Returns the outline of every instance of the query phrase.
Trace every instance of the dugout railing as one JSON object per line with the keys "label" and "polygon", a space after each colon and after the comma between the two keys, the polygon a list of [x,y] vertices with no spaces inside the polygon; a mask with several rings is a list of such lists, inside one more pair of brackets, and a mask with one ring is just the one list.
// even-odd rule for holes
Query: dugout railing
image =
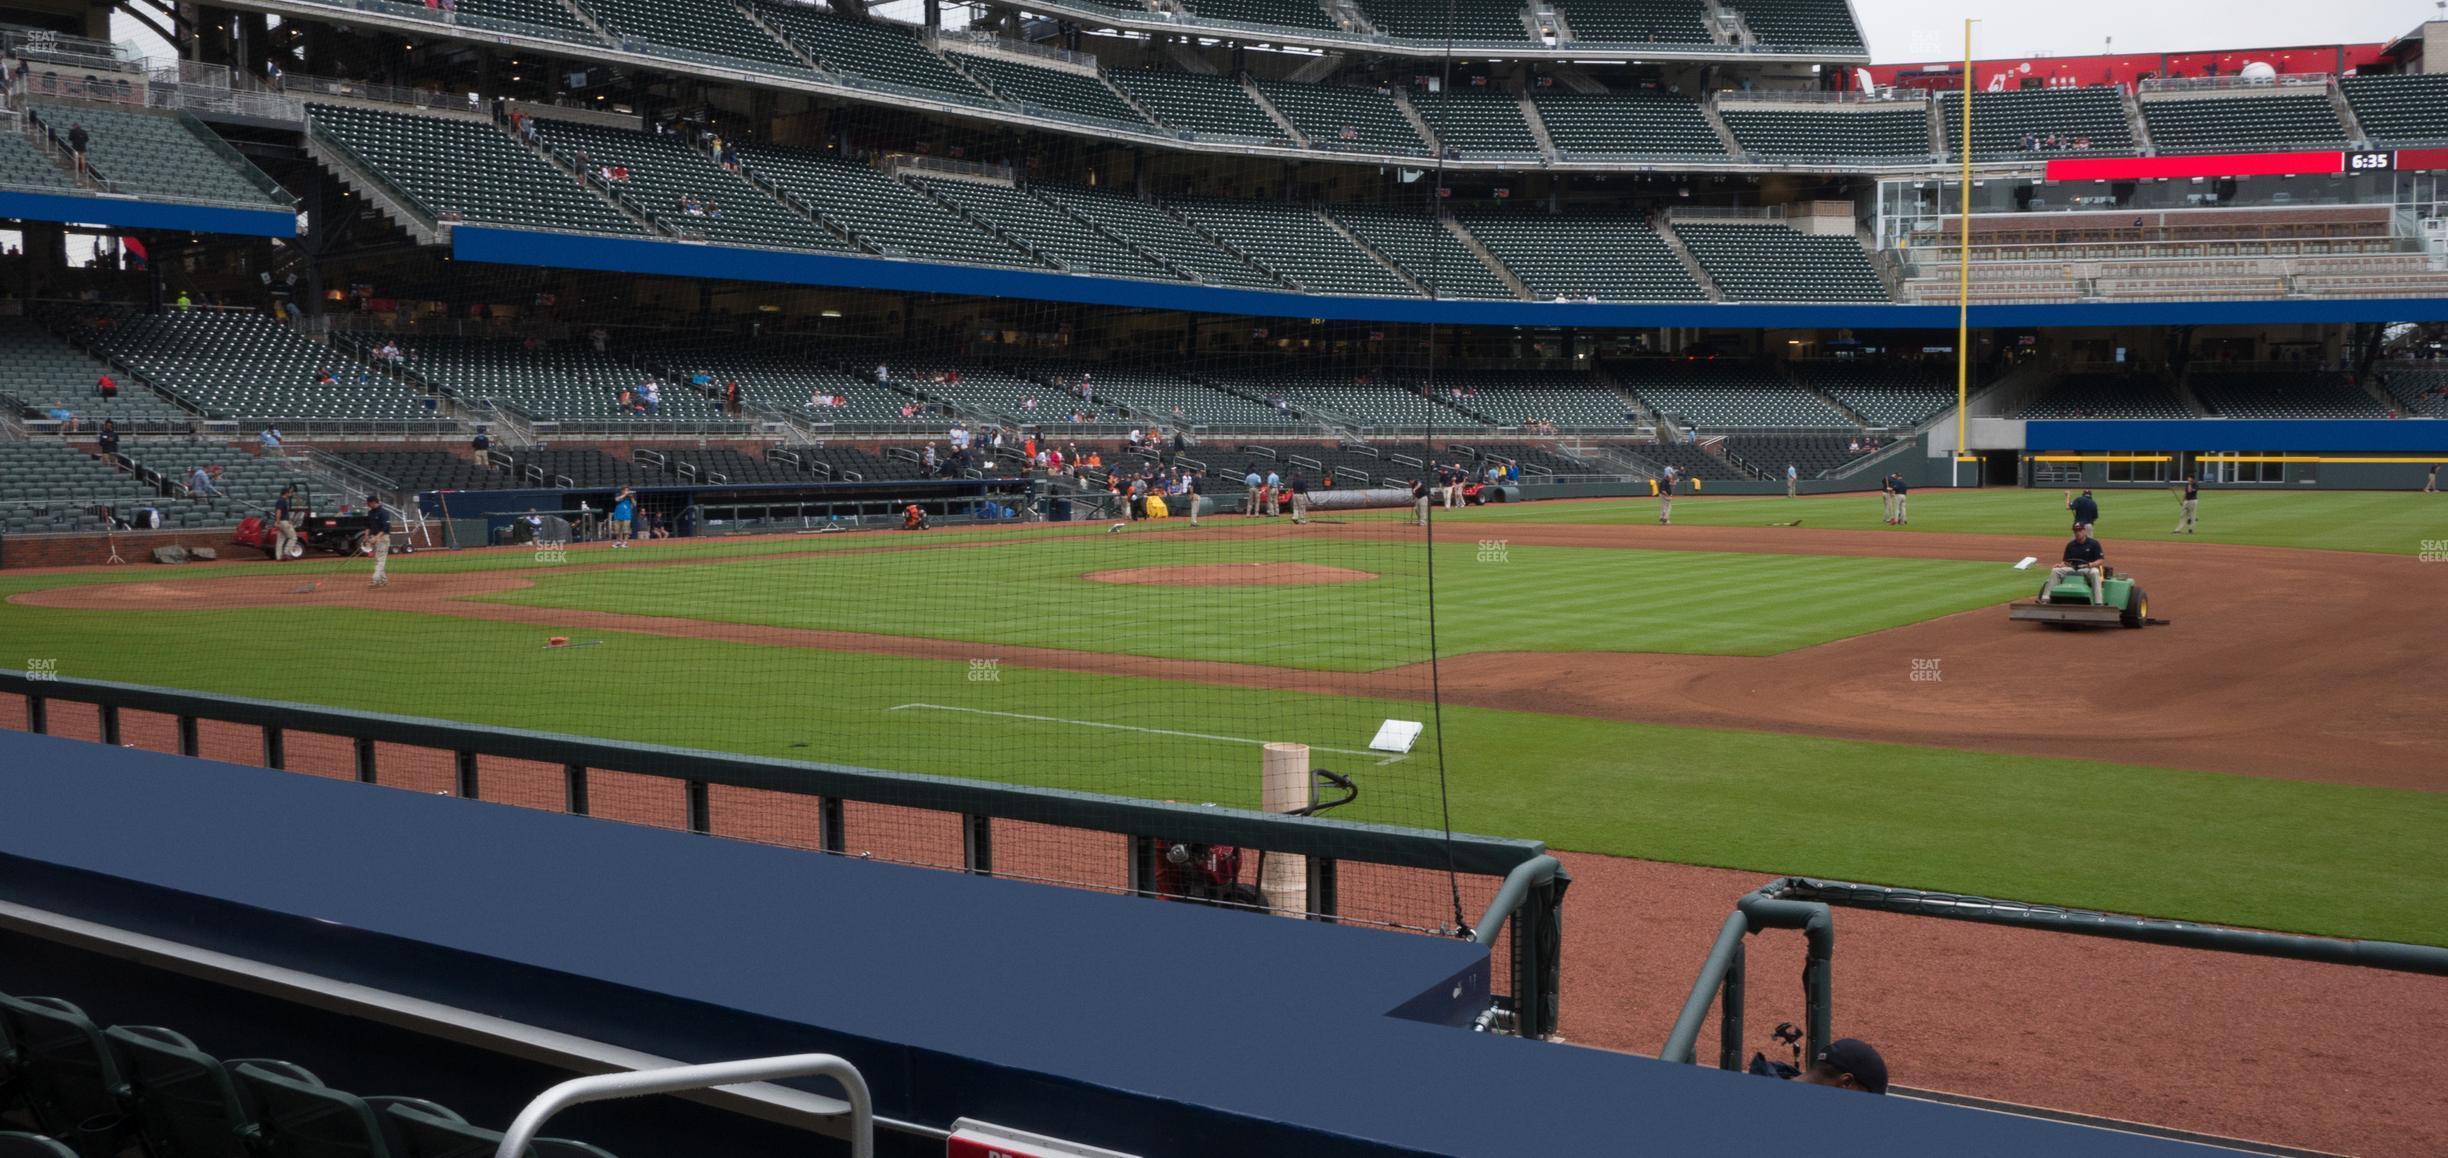
{"label": "dugout railing", "polygon": [[1741,898],[1727,919],[1659,1055],[1663,1061],[1697,1063],[1697,1041],[1713,1000],[1720,1012],[1719,1069],[1745,1069],[1746,938],[1768,929],[1800,929],[1806,940],[1804,975],[1806,1057],[1816,1057],[1833,1040],[1834,909],[1856,908],[2195,949],[2448,977],[2448,948],[2264,931],[1896,887],[1791,877],[1774,880]]}
{"label": "dugout railing", "polygon": [[[287,769],[291,734],[347,740],[354,777],[365,784],[383,783],[384,760],[402,760],[401,748],[448,754],[453,796],[484,800],[486,758],[558,766],[561,811],[588,816],[591,773],[617,773],[675,782],[683,789],[686,830],[714,835],[713,790],[718,787],[813,798],[819,810],[817,852],[854,856],[851,806],[876,806],[956,817],[959,835],[959,871],[1090,888],[1101,878],[1124,882],[1109,890],[1162,897],[1158,850],[1164,842],[1232,846],[1255,860],[1262,854],[1303,857],[1307,889],[1302,916],[1320,922],[1364,921],[1384,927],[1474,940],[1500,959],[1490,980],[1498,1003],[1478,1025],[1538,1038],[1554,1034],[1560,1014],[1562,901],[1571,879],[1541,842],[1133,798],[604,739],[104,681],[43,677],[50,673],[0,672],[0,694],[22,697],[26,730],[51,734],[55,703],[91,705],[95,739],[115,746],[125,742],[129,712],[170,719],[179,754],[202,757],[207,721],[255,732],[254,757],[263,768]],[[1119,836],[1120,865],[1080,866],[1077,875],[997,873],[997,830],[1020,825]],[[1452,881],[1451,902],[1400,920],[1347,915],[1341,894],[1353,868],[1435,874]],[[1466,877],[1493,891],[1476,924],[1466,921],[1460,883]]]}

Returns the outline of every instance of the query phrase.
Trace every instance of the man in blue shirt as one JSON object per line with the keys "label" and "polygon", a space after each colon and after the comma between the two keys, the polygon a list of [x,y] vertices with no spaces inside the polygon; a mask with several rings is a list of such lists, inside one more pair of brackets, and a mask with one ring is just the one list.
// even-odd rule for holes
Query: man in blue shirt
{"label": "man in blue shirt", "polygon": [[1898,525],[1908,524],[1908,503],[1909,485],[1900,472],[1890,476],[1890,485],[1893,495],[1894,523]]}
{"label": "man in blue shirt", "polygon": [[2090,524],[2079,522],[2073,528],[2073,539],[2066,544],[2060,564],[2051,569],[2049,581],[2042,591],[2040,601],[2045,603],[2056,584],[2069,577],[2080,575],[2089,579],[2095,605],[2104,604],[2104,547],[2092,537]]}
{"label": "man in blue shirt", "polygon": [[2072,513],[2074,523],[2078,525],[2095,525],[2099,516],[2099,507],[2090,490],[2086,487],[2079,496],[2068,499],[2067,507]]}
{"label": "man in blue shirt", "polygon": [[1270,470],[1264,479],[1265,491],[1265,514],[1271,517],[1280,515],[1282,502],[1281,493],[1282,480],[1278,473]]}
{"label": "man in blue shirt", "polygon": [[635,502],[632,489],[624,485],[615,496],[611,514],[611,534],[615,548],[627,548],[635,512]]}
{"label": "man in blue shirt", "polygon": [[1261,501],[1261,488],[1264,482],[1262,476],[1253,468],[1244,477],[1245,492],[1244,515],[1254,516],[1259,513]]}
{"label": "man in blue shirt", "polygon": [[367,503],[365,541],[373,559],[374,565],[370,583],[371,587],[386,587],[388,583],[386,569],[393,527],[390,511],[383,504],[379,495],[368,495]]}

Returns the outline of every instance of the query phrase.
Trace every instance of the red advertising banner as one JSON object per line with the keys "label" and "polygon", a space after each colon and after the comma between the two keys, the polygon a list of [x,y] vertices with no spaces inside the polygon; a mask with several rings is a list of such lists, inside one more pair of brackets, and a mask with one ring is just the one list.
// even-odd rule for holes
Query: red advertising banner
{"label": "red advertising banner", "polygon": [[2332,151],[2184,156],[2085,158],[2050,159],[2044,172],[2048,181],[2126,180],[2233,177],[2340,173],[2345,170],[2347,153]]}

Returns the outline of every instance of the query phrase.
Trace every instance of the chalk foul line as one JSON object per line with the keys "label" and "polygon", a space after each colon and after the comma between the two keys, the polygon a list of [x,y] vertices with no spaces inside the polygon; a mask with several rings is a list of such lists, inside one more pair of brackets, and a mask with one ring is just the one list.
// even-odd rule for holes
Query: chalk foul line
{"label": "chalk foul line", "polygon": [[[887,711],[924,710],[939,711],[1150,734],[1217,742],[1262,745],[1273,741],[1086,720],[926,703],[907,703],[883,709]],[[1408,753],[1389,754],[1367,750],[1356,750],[1312,745],[1312,751],[1375,758],[1379,767],[1406,760]]]}

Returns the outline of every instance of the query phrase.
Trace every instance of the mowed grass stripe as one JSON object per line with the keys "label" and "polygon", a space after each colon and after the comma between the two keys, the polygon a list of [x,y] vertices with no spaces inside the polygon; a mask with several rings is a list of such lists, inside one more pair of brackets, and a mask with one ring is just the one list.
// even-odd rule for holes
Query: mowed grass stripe
{"label": "mowed grass stripe", "polygon": [[[2448,823],[2448,795],[1744,732],[1665,727],[1458,707],[1442,713],[1457,829],[1537,836],[1560,848],[1781,873],[1799,873],[2304,932],[2448,944],[2448,909],[2405,901],[2448,891],[2448,861],[2435,855]],[[13,607],[8,639],[30,655],[58,657],[63,676],[126,680],[512,726],[1157,798],[1253,804],[1257,779],[1245,745],[1008,719],[916,720],[884,709],[914,701],[1358,748],[1381,717],[1426,718],[1418,702],[1318,696],[1021,668],[976,681],[965,664],[604,632],[602,647],[547,652],[538,627],[337,608],[146,616]],[[1434,827],[1434,762],[1418,757],[1390,768],[1357,767],[1364,791],[1350,818]],[[165,667],[160,656],[234,658]],[[331,641],[349,640],[351,660],[334,663]]]}
{"label": "mowed grass stripe", "polygon": [[[1102,542],[1012,542],[973,552],[837,554],[706,566],[678,565],[535,574],[535,587],[485,598],[524,606],[673,615],[730,623],[913,636],[969,642],[1340,671],[1370,671],[1427,660],[1425,563],[1414,545],[1329,539],[1208,542],[1167,535]],[[1625,651],[1765,655],[2006,601],[2022,593],[2027,581],[2003,565],[1947,561],[1533,547],[1507,549],[1502,563],[1480,561],[1476,543],[1438,546],[1439,644],[1448,657],[1494,651]],[[1139,567],[1268,561],[1322,564],[1375,574],[1366,582],[1290,587],[1123,586],[1087,581],[1085,573]]]}
{"label": "mowed grass stripe", "polygon": [[[2175,536],[2178,496],[2166,489],[2095,489],[2101,509],[2099,532],[2106,541],[2176,541],[2342,550],[2404,555],[2418,555],[2424,541],[2448,541],[2448,500],[2413,492],[2290,491],[2239,485],[2206,487],[2200,505],[2201,533]],[[1776,496],[1694,496],[1676,503],[1676,525],[1758,527],[1801,519],[1805,528],[1893,533],[1969,533],[2029,537],[2037,550],[2063,542],[2069,522],[2061,488],[1954,490],[1924,489],[1910,494],[1909,526],[1886,527],[1877,493],[1793,499]],[[1628,499],[1506,505],[1458,511],[1458,525],[1475,535],[1501,536],[1501,524],[1521,522],[1614,525],[1655,522],[1655,499]]]}

